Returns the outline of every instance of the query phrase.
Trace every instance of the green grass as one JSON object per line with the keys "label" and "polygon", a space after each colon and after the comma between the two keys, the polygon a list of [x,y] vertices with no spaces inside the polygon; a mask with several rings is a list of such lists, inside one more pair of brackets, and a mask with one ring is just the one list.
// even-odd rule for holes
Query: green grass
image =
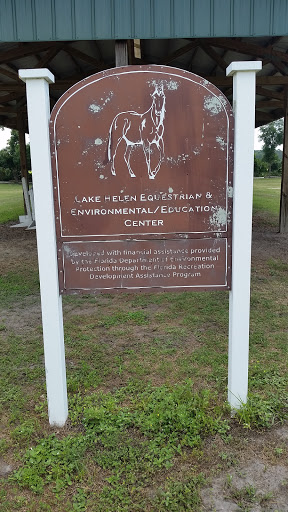
{"label": "green grass", "polygon": [[[280,193],[281,178],[273,178],[269,179],[254,179],[254,212],[266,212],[276,217],[279,215]],[[0,184],[0,223],[6,222],[19,219],[17,218],[24,213],[23,204],[22,187],[18,184]]]}
{"label": "green grass", "polygon": [[254,179],[253,209],[254,213],[258,213],[266,219],[270,219],[270,222],[277,221],[279,216],[280,198],[281,178],[269,178],[265,179]]}
{"label": "green grass", "polygon": [[[3,457],[13,461],[15,469],[10,478],[0,483],[3,500],[3,512],[16,510],[34,512],[41,510],[112,512],[201,511],[200,489],[210,474],[207,466],[216,464],[208,448],[216,435],[228,449],[218,452],[219,468],[228,468],[238,460],[230,441],[249,430],[266,429],[287,419],[288,406],[287,347],[288,317],[287,303],[278,299],[287,285],[287,264],[275,259],[267,261],[265,271],[269,277],[269,285],[264,281],[260,288],[257,280],[252,284],[249,399],[247,404],[232,421],[226,402],[227,367],[228,293],[182,293],[110,296],[98,297],[94,300],[75,297],[64,298],[66,355],[69,398],[69,428],[62,431],[48,428],[44,386],[45,375],[40,324],[36,324],[29,332],[16,335],[6,324],[4,316],[0,334],[1,413],[4,418],[3,438],[0,446]],[[280,461],[286,457],[286,449],[272,445],[270,453]],[[33,278],[27,274],[27,281],[31,284],[29,300],[33,304]],[[251,496],[244,492],[234,499],[246,503]],[[67,309],[74,306],[77,312],[67,315]],[[159,315],[165,318],[164,322],[158,322]],[[275,304],[276,289],[278,300]]]}
{"label": "green grass", "polygon": [[17,221],[19,216],[24,214],[22,187],[20,184],[0,184],[0,223],[11,221]]}
{"label": "green grass", "polygon": [[[285,421],[288,416],[288,308],[287,304],[288,270],[287,262],[274,256],[252,269],[249,387],[249,400],[233,419],[226,402],[227,388],[228,292],[196,293],[129,294],[90,296],[69,296],[63,298],[69,413],[69,422],[63,430],[48,426],[44,360],[37,273],[35,264],[28,270],[26,261],[18,263],[14,271],[2,273],[0,285],[0,400],[1,426],[0,459],[14,467],[9,478],[0,479],[0,512],[50,511],[69,512],[201,512],[200,488],[216,474],[238,464],[240,443],[245,452],[245,441],[250,432],[255,436],[260,429],[262,439],[266,430]],[[231,485],[227,493],[244,509],[270,498],[251,486],[238,490]],[[267,436],[266,451],[277,464],[286,464],[287,448],[284,442],[276,444]],[[265,196],[274,180],[256,180],[255,192],[261,205]],[[269,218],[273,213],[269,205],[262,213]]]}

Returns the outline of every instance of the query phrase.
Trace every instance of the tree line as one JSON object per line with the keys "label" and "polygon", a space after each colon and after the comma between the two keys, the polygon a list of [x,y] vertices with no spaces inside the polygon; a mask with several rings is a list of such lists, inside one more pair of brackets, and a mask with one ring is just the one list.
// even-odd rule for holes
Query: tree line
{"label": "tree line", "polygon": [[[18,132],[17,130],[12,130],[11,135],[9,139],[5,148],[0,151],[0,181],[17,181],[21,180],[20,148]],[[26,144],[26,156],[28,169],[31,169],[30,152],[30,144]]]}
{"label": "tree line", "polygon": [[[263,143],[263,147],[261,151],[255,152],[254,161],[254,176],[258,176],[281,175],[282,169],[282,160],[277,152],[277,147],[283,143],[284,131],[284,124],[283,119],[280,119],[261,127],[259,138]],[[17,181],[21,180],[20,149],[19,142],[18,130],[12,130],[10,138],[7,143],[6,147],[0,151],[0,181]],[[26,156],[28,169],[31,169],[30,152],[30,144],[26,144]]]}
{"label": "tree line", "polygon": [[279,156],[279,151],[276,149],[283,143],[284,135],[284,123],[283,119],[279,119],[264,126],[260,127],[259,139],[263,142],[263,146],[262,150],[254,153],[254,176],[268,176],[275,175],[273,176],[281,175],[282,171],[282,160]]}

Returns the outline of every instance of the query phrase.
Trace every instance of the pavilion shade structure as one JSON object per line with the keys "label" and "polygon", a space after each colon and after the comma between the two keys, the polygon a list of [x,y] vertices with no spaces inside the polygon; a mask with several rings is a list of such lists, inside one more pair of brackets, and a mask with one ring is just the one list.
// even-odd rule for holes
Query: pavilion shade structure
{"label": "pavilion shade structure", "polygon": [[[18,77],[18,69],[48,68],[56,78],[50,89],[51,109],[61,95],[80,80],[100,71],[121,65],[148,64],[167,65],[190,71],[203,77],[218,87],[232,103],[232,79],[226,76],[226,69],[232,61],[261,60],[264,68],[256,77],[256,127],[288,115],[285,91],[288,86],[288,0],[60,0],[0,0],[1,15],[0,20],[0,125],[28,132],[25,87]],[[286,194],[288,169],[286,162],[283,166],[281,230],[288,230],[287,214],[283,214],[283,207],[287,209],[288,199]],[[24,157],[22,169],[26,175]],[[285,145],[284,153],[288,154],[288,149]]]}
{"label": "pavilion shade structure", "polygon": [[[158,40],[154,39],[137,40],[137,52],[135,40],[129,39],[127,45],[128,64],[149,64],[168,65],[194,72],[212,82],[232,101],[232,79],[225,76],[225,70],[232,61],[247,60],[263,60],[263,69],[257,76],[256,87],[256,126],[260,126],[284,116],[284,91],[288,84],[288,36],[282,36],[247,39],[223,38],[167,39]],[[19,43],[0,43],[0,123],[4,126],[17,129],[17,117],[20,113],[27,131],[27,118],[25,92],[25,87],[18,77],[18,69],[47,67],[56,77],[55,84],[51,84],[51,108],[64,92],[77,82],[92,74],[116,66],[115,50],[115,41],[110,40],[92,41],[57,41]],[[122,46],[122,55],[125,47],[121,41],[117,44]]]}

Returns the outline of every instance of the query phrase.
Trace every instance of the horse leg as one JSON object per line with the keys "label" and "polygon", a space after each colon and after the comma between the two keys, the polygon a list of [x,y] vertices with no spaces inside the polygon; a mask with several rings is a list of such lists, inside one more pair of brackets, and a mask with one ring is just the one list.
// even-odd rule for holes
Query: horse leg
{"label": "horse leg", "polygon": [[116,175],[115,165],[115,161],[117,150],[119,145],[123,139],[124,138],[120,137],[117,142],[115,150],[112,156],[111,171],[112,175]]}
{"label": "horse leg", "polygon": [[130,159],[132,147],[129,145],[127,145],[126,148],[124,155],[124,158],[128,168],[130,176],[132,177],[136,177],[136,176],[133,171],[130,165]]}
{"label": "horse leg", "polygon": [[[118,148],[125,136],[131,125],[131,124],[127,118],[122,119],[119,114],[114,120],[111,126],[109,131],[108,152],[108,158],[111,162],[111,171],[112,175],[116,176],[115,164],[115,160]],[[113,135],[114,137],[118,134],[115,150],[113,150]],[[120,136],[119,131],[121,134]]]}
{"label": "horse leg", "polygon": [[149,141],[147,140],[143,141],[143,150],[145,157],[147,168],[149,179],[151,176],[151,152],[150,154],[151,149],[151,145]]}
{"label": "horse leg", "polygon": [[156,145],[159,151],[159,161],[153,172],[151,172],[151,176],[148,176],[152,179],[154,179],[160,169],[162,163],[164,159],[164,144],[163,139],[160,139]]}

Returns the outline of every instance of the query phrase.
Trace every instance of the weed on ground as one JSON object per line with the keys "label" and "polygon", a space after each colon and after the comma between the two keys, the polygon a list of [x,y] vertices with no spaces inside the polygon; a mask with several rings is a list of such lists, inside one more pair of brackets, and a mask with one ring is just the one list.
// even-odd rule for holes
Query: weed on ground
{"label": "weed on ground", "polygon": [[0,301],[0,400],[1,422],[0,447],[0,511],[119,512],[214,511],[220,499],[222,510],[287,511],[288,496],[287,427],[288,402],[287,349],[288,334],[287,267],[288,239],[281,238],[280,250],[274,251],[278,233],[269,231],[261,216],[253,218],[263,236],[256,231],[256,241],[253,249],[250,340],[249,394],[247,402],[233,418],[227,403],[228,292],[194,293],[130,294],[94,296],[71,296],[63,298],[68,393],[69,397],[69,420],[63,429],[51,428],[48,423],[41,318],[34,234],[11,230],[8,225],[1,227],[3,246]]}

